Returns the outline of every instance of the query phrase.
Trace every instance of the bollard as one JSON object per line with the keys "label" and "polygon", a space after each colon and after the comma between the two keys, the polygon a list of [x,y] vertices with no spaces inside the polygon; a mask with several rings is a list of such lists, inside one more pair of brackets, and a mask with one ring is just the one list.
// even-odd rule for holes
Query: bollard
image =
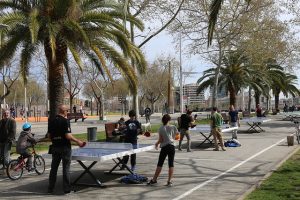
{"label": "bollard", "polygon": [[287,136],[287,142],[288,146],[293,146],[294,144],[294,135],[289,135],[291,136]]}
{"label": "bollard", "polygon": [[88,127],[87,130],[87,141],[89,142],[93,142],[97,141],[97,127]]}

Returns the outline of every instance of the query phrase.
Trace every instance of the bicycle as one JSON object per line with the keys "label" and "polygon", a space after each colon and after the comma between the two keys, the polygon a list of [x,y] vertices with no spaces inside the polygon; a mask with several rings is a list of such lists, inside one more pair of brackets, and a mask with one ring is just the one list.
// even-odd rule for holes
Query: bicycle
{"label": "bicycle", "polygon": [[[18,158],[10,161],[6,169],[7,174],[10,179],[13,180],[17,180],[21,178],[23,174],[24,169],[28,170],[28,173],[30,169],[26,166],[26,160],[28,159],[21,155]],[[34,146],[32,147],[33,163],[33,168],[35,172],[39,175],[43,174],[45,170],[45,161],[43,157],[35,152]]]}

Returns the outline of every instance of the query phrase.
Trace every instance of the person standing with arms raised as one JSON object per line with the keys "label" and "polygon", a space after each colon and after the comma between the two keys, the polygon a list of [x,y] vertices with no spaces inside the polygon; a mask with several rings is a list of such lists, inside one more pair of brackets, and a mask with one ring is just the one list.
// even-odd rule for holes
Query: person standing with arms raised
{"label": "person standing with arms raised", "polygon": [[[238,113],[237,109],[236,111],[233,105],[231,105],[229,109],[229,122],[231,127],[239,127],[240,125]],[[237,139],[237,130],[234,130],[232,134],[232,139]]]}
{"label": "person standing with arms raised", "polygon": [[71,193],[70,172],[70,167],[72,150],[71,147],[71,141],[75,142],[80,147],[84,146],[84,143],[80,140],[75,138],[71,133],[70,124],[66,117],[68,110],[66,106],[60,104],[58,114],[55,118],[49,121],[48,130],[48,135],[52,142],[51,154],[52,154],[51,170],[50,171],[49,180],[48,193],[53,193],[56,181],[57,175],[57,171],[60,163],[62,160],[63,170],[63,189],[65,194]]}

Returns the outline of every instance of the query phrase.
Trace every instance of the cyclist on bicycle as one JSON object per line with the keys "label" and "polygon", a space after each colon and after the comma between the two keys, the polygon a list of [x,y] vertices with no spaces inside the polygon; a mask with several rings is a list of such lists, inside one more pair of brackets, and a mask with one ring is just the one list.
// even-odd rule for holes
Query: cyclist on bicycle
{"label": "cyclist on bicycle", "polygon": [[32,157],[33,157],[30,150],[28,149],[37,143],[37,141],[34,137],[34,135],[35,134],[31,133],[31,124],[29,123],[25,123],[22,128],[23,130],[20,134],[20,135],[17,142],[16,149],[17,153],[24,157],[24,158],[28,158],[26,164],[28,171],[32,171],[35,169],[33,168],[32,167]]}

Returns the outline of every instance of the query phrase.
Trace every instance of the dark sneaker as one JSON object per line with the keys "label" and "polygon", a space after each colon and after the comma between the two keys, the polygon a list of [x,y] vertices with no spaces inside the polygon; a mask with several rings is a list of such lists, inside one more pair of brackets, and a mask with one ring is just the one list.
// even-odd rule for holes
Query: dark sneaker
{"label": "dark sneaker", "polygon": [[188,149],[187,152],[192,152],[192,150],[190,149]]}
{"label": "dark sneaker", "polygon": [[151,179],[147,184],[148,185],[153,185],[157,184],[157,181],[155,181]]}
{"label": "dark sneaker", "polygon": [[180,148],[177,150],[182,151],[182,149]]}
{"label": "dark sneaker", "polygon": [[214,148],[213,151],[219,151],[219,149],[218,148]]}
{"label": "dark sneaker", "polygon": [[53,189],[48,189],[47,193],[49,194],[53,194]]}
{"label": "dark sneaker", "polygon": [[171,182],[167,182],[166,186],[170,186],[169,187],[173,186],[173,183]]}

